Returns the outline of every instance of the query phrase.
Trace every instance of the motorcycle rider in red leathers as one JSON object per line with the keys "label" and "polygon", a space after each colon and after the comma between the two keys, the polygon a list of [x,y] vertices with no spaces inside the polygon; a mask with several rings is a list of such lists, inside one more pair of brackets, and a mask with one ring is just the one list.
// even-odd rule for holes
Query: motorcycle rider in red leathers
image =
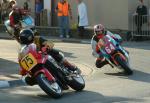
{"label": "motorcycle rider in red leathers", "polygon": [[22,16],[27,14],[29,11],[27,10],[22,9],[18,6],[15,4],[12,6],[12,10],[9,15],[10,25],[13,29],[14,27],[14,32],[15,38],[19,43],[19,34],[21,27],[20,19],[21,20],[22,20]]}
{"label": "motorcycle rider in red leathers", "polygon": [[92,48],[93,52],[92,50],[92,55],[97,58],[96,61],[95,65],[96,65],[97,68],[100,68],[107,64],[108,64],[108,63],[103,55],[100,51],[100,45],[102,44],[99,44],[99,40],[103,38],[105,35],[109,35],[118,42],[121,42],[121,37],[119,35],[115,35],[109,31],[105,30],[105,28],[102,24],[98,24],[94,26],[94,34],[91,41]]}
{"label": "motorcycle rider in red leathers", "polygon": [[[71,70],[74,71],[76,70],[76,66],[70,63],[62,54],[62,53],[52,47],[55,45],[50,41],[40,36],[35,36],[33,32],[31,30],[27,29],[23,29],[22,31],[21,29],[20,36],[20,41],[21,45],[28,45],[32,43],[36,44],[37,48],[37,51],[45,51],[46,54],[47,52],[47,54],[52,56],[56,61],[58,63],[62,64],[67,67]],[[35,83],[34,78],[26,77],[25,79],[26,83],[30,85],[34,85]],[[20,74],[23,76],[27,75],[26,74],[24,70],[22,69],[20,69]],[[23,57],[20,54],[18,59]],[[64,87],[62,88],[66,88],[68,87]]]}

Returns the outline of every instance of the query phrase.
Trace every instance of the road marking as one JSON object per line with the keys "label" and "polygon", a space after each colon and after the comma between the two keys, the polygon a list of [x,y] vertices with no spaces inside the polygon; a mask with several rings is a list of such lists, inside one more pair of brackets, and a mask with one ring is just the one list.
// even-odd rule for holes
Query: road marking
{"label": "road marking", "polygon": [[90,41],[86,41],[82,40],[84,41],[80,41],[80,43],[87,44],[91,44],[91,42]]}

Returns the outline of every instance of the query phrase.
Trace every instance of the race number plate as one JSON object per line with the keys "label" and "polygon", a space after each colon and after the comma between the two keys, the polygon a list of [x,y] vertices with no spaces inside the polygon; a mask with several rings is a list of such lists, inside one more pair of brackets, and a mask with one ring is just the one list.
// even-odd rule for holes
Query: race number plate
{"label": "race number plate", "polygon": [[106,53],[107,51],[107,54],[111,54],[115,49],[114,45],[110,43],[111,44],[108,44],[105,48]]}
{"label": "race number plate", "polygon": [[28,71],[30,71],[37,63],[37,61],[34,56],[30,53],[28,54],[22,59],[20,63],[23,68]]}

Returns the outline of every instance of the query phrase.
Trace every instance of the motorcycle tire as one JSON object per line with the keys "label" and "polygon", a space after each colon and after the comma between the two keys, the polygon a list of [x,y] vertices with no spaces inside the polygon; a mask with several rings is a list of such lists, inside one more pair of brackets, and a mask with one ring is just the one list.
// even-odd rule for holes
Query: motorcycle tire
{"label": "motorcycle tire", "polygon": [[116,55],[115,59],[119,65],[123,68],[126,75],[132,75],[133,73],[133,72],[126,61],[121,58],[120,55]]}
{"label": "motorcycle tire", "polygon": [[42,72],[41,74],[39,74],[36,78],[38,84],[42,90],[50,96],[54,98],[60,98],[62,95],[62,90],[58,84],[57,82],[51,81],[48,80]]}
{"label": "motorcycle tire", "polygon": [[77,91],[82,91],[83,90],[85,86],[85,82],[82,76],[80,75],[75,75],[77,76],[73,76],[69,77],[72,79],[70,81],[69,79],[68,85],[73,89]]}

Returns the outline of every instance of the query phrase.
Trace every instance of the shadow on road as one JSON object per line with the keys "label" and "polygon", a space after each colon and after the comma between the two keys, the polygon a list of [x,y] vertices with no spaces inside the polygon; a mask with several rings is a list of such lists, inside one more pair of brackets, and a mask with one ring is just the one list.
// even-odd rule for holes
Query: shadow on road
{"label": "shadow on road", "polygon": [[132,76],[127,77],[132,80],[143,82],[150,83],[150,74],[148,73],[137,70],[134,70],[134,72],[133,76]]}
{"label": "shadow on road", "polygon": [[4,73],[8,74],[10,73],[13,74],[18,74],[19,67],[18,63],[4,59],[0,58],[0,76],[2,74],[6,74]]}
{"label": "shadow on road", "polygon": [[138,70],[133,70],[133,75],[127,76],[122,73],[123,72],[113,73],[105,73],[106,75],[119,76],[121,77],[119,78],[129,79],[142,82],[150,83],[150,74],[148,73],[143,72]]}
{"label": "shadow on road", "polygon": [[115,73],[103,73],[107,75],[118,76],[123,76],[128,77],[132,75],[127,75],[122,72],[117,72]]}
{"label": "shadow on road", "polygon": [[[9,93],[8,94],[9,98],[9,100],[2,98],[4,99],[0,101],[3,102],[5,102],[10,103],[15,101],[15,103],[20,103],[20,101],[26,101],[21,103],[42,103],[40,102],[49,103],[110,103],[115,102],[132,101],[142,102],[145,100],[141,99],[129,98],[121,97],[105,96],[99,93],[94,92],[90,91],[77,92],[71,91],[72,90],[66,92],[62,97],[63,98],[58,99],[54,99],[50,97],[44,93],[40,94],[27,94],[19,93],[16,89],[16,92],[17,94],[14,93],[13,95],[8,89],[7,92],[5,90],[5,93]],[[28,89],[27,88],[22,90],[23,91],[30,91],[30,92],[34,90]],[[0,91],[3,93],[4,91]],[[37,92],[36,91],[36,90],[33,91]],[[10,101],[10,102],[7,101],[11,100]]]}

